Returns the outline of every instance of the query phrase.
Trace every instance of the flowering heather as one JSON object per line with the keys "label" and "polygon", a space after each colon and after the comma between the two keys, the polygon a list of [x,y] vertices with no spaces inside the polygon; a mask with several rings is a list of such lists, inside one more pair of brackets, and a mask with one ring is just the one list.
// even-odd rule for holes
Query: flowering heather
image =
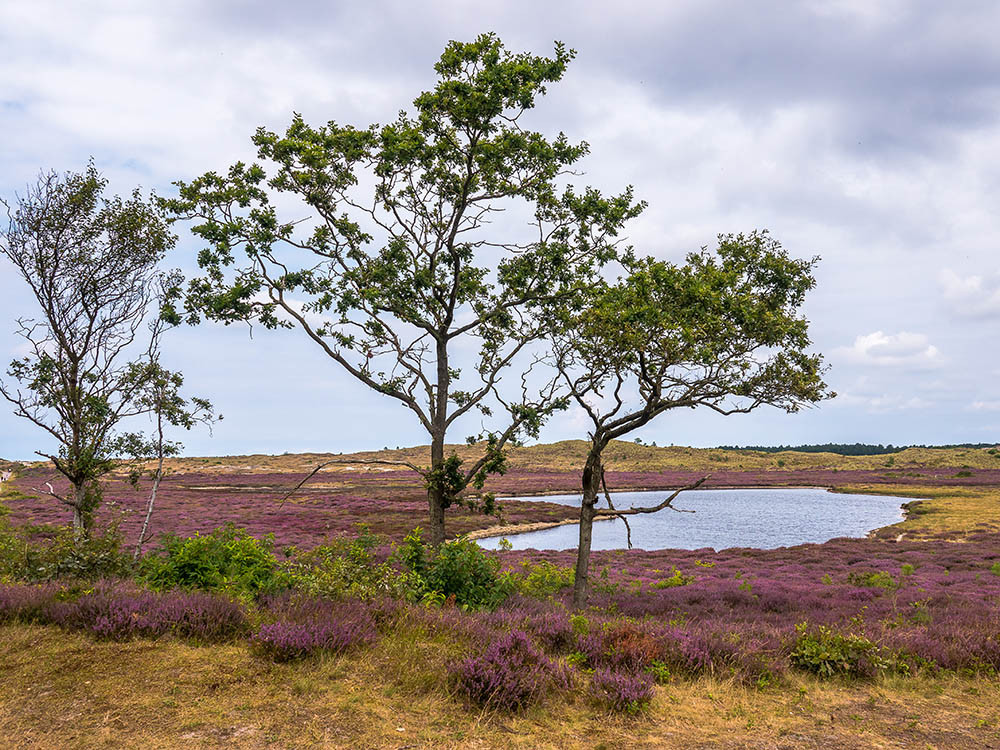
{"label": "flowering heather", "polygon": [[[185,537],[230,523],[245,528],[258,539],[272,532],[278,550],[290,544],[306,550],[333,538],[352,535],[359,523],[367,523],[374,532],[400,541],[412,528],[426,523],[426,493],[421,477],[413,471],[342,471],[320,474],[282,503],[284,496],[305,476],[305,472],[243,473],[236,469],[211,472],[207,470],[168,474],[161,484],[149,534],[155,543],[163,532]],[[1000,468],[922,467],[916,466],[879,469],[851,469],[741,470],[714,466],[706,487],[881,485],[979,487],[1000,485]],[[10,483],[15,493],[3,500],[10,509],[11,523],[66,524],[68,520],[64,506],[31,490],[51,481],[57,492],[64,490],[66,482],[49,469],[35,466]],[[498,494],[535,495],[555,492],[568,493],[579,491],[580,472],[515,469],[503,476],[492,477],[486,489]],[[122,528],[127,547],[134,542],[143,516],[149,488],[144,484],[134,489],[123,478],[108,481],[104,504],[97,515],[100,524],[123,512]],[[664,471],[608,471],[607,480],[613,490],[662,489],[686,485],[707,473],[705,469],[671,469]],[[504,522],[512,524],[577,518],[579,509],[552,503],[528,503],[504,501]],[[460,534],[495,525],[498,520],[456,507],[450,508],[447,520],[449,533]]]}
{"label": "flowering heather", "polygon": [[646,707],[652,698],[654,680],[650,675],[627,672],[618,672],[608,669],[597,669],[591,677],[589,693],[599,703],[613,712],[635,714]]}
{"label": "flowering heather", "polygon": [[449,670],[457,691],[471,702],[488,709],[511,711],[521,710],[554,689],[569,688],[571,678],[568,671],[545,656],[522,630],[512,630],[499,637],[479,655],[470,657],[452,666]]}
{"label": "flowering heather", "polygon": [[16,584],[0,585],[0,623],[8,621],[35,622],[47,622],[46,614],[47,610],[61,589],[57,584],[26,585]]}
{"label": "flowering heather", "polygon": [[78,597],[57,584],[34,586],[14,585],[0,587],[0,620],[17,620],[59,625],[67,629],[85,631],[99,637],[115,640],[125,640],[135,637],[156,637],[167,634],[208,642],[229,640],[244,633],[247,627],[247,618],[242,608],[230,599],[201,593],[173,592],[159,594],[122,582],[103,582]]}
{"label": "flowering heather", "polygon": [[321,652],[341,653],[355,647],[373,644],[377,637],[377,624],[371,608],[365,603],[352,601],[336,604],[319,600],[305,600],[288,602],[275,608],[283,618],[275,622],[263,624],[251,638],[251,644],[262,655],[277,661],[288,661],[307,657]]}
{"label": "flowering heather", "polygon": [[48,621],[69,629],[84,630],[102,638],[117,640],[125,640],[135,637],[154,637],[170,634],[205,642],[213,642],[229,640],[244,633],[248,625],[246,616],[239,604],[225,597],[198,592],[186,592],[176,591],[160,594],[121,584],[104,584],[72,601],[53,603],[48,611]]}

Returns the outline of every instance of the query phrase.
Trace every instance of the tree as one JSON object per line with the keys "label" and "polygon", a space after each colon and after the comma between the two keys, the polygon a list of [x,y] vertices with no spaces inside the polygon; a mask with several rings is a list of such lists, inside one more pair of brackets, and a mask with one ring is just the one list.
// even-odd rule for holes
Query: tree
{"label": "tree", "polygon": [[[724,415],[749,412],[764,404],[795,412],[803,406],[831,396],[823,382],[822,357],[805,352],[809,344],[808,321],[797,313],[815,282],[811,272],[817,260],[793,260],[765,230],[747,235],[721,235],[716,252],[691,253],[683,266],[646,258],[630,263],[627,275],[616,283],[595,288],[590,302],[579,310],[562,316],[552,331],[554,363],[572,397],[591,420],[590,447],[582,472],[582,498],[574,607],[586,605],[593,520],[601,516],[621,518],[669,508],[677,492],[653,508],[615,509],[604,483],[603,449],[611,442],[643,426],[670,409],[705,407]],[[596,508],[603,485],[609,508]]]}
{"label": "tree", "polygon": [[184,446],[180,442],[167,439],[165,430],[168,426],[179,427],[189,430],[199,423],[210,426],[213,421],[222,419],[221,415],[216,416],[212,405],[208,400],[198,397],[184,398],[180,392],[184,378],[179,372],[172,372],[161,367],[158,361],[152,361],[144,388],[136,400],[152,416],[155,431],[148,437],[140,433],[130,433],[122,442],[122,449],[134,462],[131,478],[133,485],[138,485],[143,473],[141,464],[148,460],[155,461],[154,467],[149,473],[152,483],[146,511],[137,539],[132,559],[137,561],[142,553],[156,501],[160,483],[165,475],[164,464],[166,458],[179,455]]}
{"label": "tree", "polygon": [[133,438],[116,430],[122,421],[151,410],[142,395],[160,371],[157,361],[160,338],[167,323],[159,319],[144,327],[149,306],[173,280],[157,271],[157,265],[175,241],[160,210],[135,191],[129,199],[103,197],[106,182],[91,164],[84,173],[43,173],[12,206],[4,201],[10,224],[0,235],[0,249],[31,289],[40,307],[40,317],[18,319],[18,332],[28,344],[29,354],[12,362],[7,372],[11,380],[0,383],[0,394],[13,405],[15,413],[49,433],[58,446],[55,453],[42,453],[70,483],[70,493],[59,494],[49,484],[49,493],[73,510],[73,529],[78,538],[88,532],[101,498],[100,478],[114,467],[116,453]]}
{"label": "tree", "polygon": [[[414,100],[414,115],[403,113],[391,124],[360,129],[331,122],[315,129],[296,114],[283,136],[259,128],[252,141],[270,166],[235,164],[224,176],[210,172],[188,183],[178,181],[179,197],[164,203],[176,217],[195,221],[192,231],[209,243],[197,258],[206,275],[191,281],[185,300],[189,320],[256,321],[270,328],[298,328],[332,360],[366,386],[400,402],[413,413],[430,438],[429,467],[407,465],[423,474],[427,484],[431,544],[445,540],[444,512],[471,486],[481,489],[487,474],[504,469],[505,446],[525,435],[535,435],[544,418],[566,403],[552,387],[531,386],[532,345],[545,333],[538,306],[567,302],[596,278],[602,265],[615,257],[618,231],[643,208],[629,190],[608,199],[589,187],[581,193],[555,184],[587,151],[586,143],[572,145],[562,133],[552,140],[521,126],[522,117],[562,74],[574,54],[557,42],[553,58],[511,53],[489,33],[470,43],[449,42],[436,66],[437,85]],[[468,467],[454,454],[446,456],[446,437],[459,419],[475,410],[492,423],[470,441],[485,441],[480,455]],[[530,223],[521,232],[493,222],[501,210],[526,210]],[[276,203],[297,199],[306,219],[279,220]],[[510,368],[521,374],[521,389],[500,383]],[[360,186],[367,182],[375,186],[369,198]]]}

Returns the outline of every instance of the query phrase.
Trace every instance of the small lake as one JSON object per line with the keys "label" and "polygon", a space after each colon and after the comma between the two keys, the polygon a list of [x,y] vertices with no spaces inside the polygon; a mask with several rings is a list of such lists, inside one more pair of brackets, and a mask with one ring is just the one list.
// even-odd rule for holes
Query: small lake
{"label": "small lake", "polygon": [[[630,517],[633,547],[639,549],[688,549],[746,547],[769,549],[806,543],[821,543],[837,537],[864,537],[869,531],[904,520],[902,504],[912,498],[871,495],[833,493],[821,488],[707,489],[683,492],[672,502],[675,509],[696,511],[692,513],[676,512],[668,508],[657,513]],[[507,536],[514,549],[571,549],[577,546],[579,534],[578,524]],[[594,522],[592,550],[627,548],[626,531],[621,519]],[[669,491],[611,492],[616,509],[656,506],[671,493]],[[581,496],[576,494],[509,498],[521,501],[544,501],[579,507]],[[496,549],[501,537],[479,539],[479,544],[488,549]],[[608,507],[603,496],[598,507]]]}

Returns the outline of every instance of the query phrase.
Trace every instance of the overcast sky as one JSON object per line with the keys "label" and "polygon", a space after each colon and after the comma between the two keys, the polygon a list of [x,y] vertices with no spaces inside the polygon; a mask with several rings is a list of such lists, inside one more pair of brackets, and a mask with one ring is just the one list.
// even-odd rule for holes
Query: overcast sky
{"label": "overcast sky", "polygon": [[[172,183],[255,155],[248,138],[259,125],[282,130],[296,111],[312,123],[384,124],[434,82],[432,66],[447,42],[495,30],[510,49],[549,55],[558,39],[579,53],[565,76],[538,104],[532,126],[591,144],[580,181],[613,193],[630,183],[650,207],[628,232],[639,251],[676,261],[721,233],[766,228],[796,257],[823,257],[806,308],[815,345],[831,366],[827,381],[839,397],[795,416],[773,410],[726,418],[695,410],[666,415],[639,434],[647,441],[693,445],[840,442],[912,443],[993,442],[1000,437],[1000,48],[995,43],[1000,7],[998,3],[874,0],[719,2],[411,2],[33,2],[0,3],[0,194],[9,199],[45,169],[81,171],[91,155],[118,194],[137,186],[170,196]],[[204,325],[172,331],[166,344],[167,365],[184,371],[190,391],[210,397],[226,417],[212,435],[195,432],[181,436],[191,454],[350,450],[427,443],[411,413],[351,380],[296,332],[267,333]],[[0,266],[0,361],[20,353],[12,319],[33,313],[33,301],[8,264]],[[49,443],[0,403],[0,457],[25,458]],[[543,440],[582,437],[579,416],[565,413],[545,427]],[[191,269],[199,244],[184,231],[171,265]]]}

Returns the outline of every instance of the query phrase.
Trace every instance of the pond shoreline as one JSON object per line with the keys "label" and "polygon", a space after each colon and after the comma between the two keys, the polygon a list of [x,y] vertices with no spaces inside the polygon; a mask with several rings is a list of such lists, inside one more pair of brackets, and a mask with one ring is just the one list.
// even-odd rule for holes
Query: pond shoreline
{"label": "pond shoreline", "polygon": [[[579,525],[579,520],[574,518],[555,521],[542,521],[508,525],[499,525],[473,531],[463,535],[470,540],[497,539],[571,525]],[[849,488],[817,485],[768,485],[740,486],[720,485],[721,486],[703,487],[684,491],[695,492],[726,490],[806,489],[813,490],[823,490],[832,494],[863,494]],[[912,510],[906,506],[922,500],[917,498],[900,505],[903,512],[903,519],[895,523],[869,530],[863,538],[875,538],[879,532],[905,522]],[[523,497],[539,497],[573,495],[578,493],[559,491],[544,491],[529,493],[509,493],[499,500]],[[623,492],[652,492],[677,490],[676,486],[670,487],[630,488],[619,490],[611,490],[612,494]],[[618,520],[613,515],[594,518],[594,523]],[[902,540],[902,533],[896,541]],[[908,496],[897,495],[903,499]]]}

